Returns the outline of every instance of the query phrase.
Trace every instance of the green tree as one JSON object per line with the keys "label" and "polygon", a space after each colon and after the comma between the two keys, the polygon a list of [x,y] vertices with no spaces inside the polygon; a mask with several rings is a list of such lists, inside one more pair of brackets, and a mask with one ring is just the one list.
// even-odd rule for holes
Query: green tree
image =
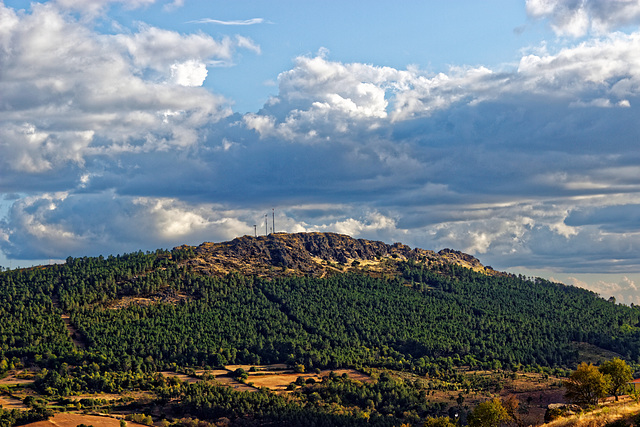
{"label": "green tree", "polygon": [[597,367],[590,363],[582,362],[574,372],[570,376],[568,380],[563,383],[566,389],[565,396],[569,401],[582,405],[597,405],[600,399],[607,396],[610,386],[610,377],[603,374]]}
{"label": "green tree", "polygon": [[456,427],[456,424],[448,417],[442,417],[432,418],[430,417],[425,420],[425,422],[422,427]]}
{"label": "green tree", "polygon": [[494,397],[494,399],[480,403],[472,412],[469,416],[468,421],[470,427],[497,427],[501,422],[509,419],[509,416],[500,399]]}
{"label": "green tree", "polygon": [[600,372],[610,377],[610,386],[609,390],[610,394],[614,396],[616,401],[618,401],[619,394],[620,396],[628,386],[628,382],[632,380],[632,371],[625,361],[619,358],[615,358],[605,362],[599,367]]}

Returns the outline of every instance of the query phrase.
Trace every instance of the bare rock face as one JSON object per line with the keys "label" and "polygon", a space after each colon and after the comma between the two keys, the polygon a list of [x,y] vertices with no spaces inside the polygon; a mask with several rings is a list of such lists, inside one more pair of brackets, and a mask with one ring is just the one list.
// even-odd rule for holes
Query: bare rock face
{"label": "bare rock face", "polygon": [[267,236],[244,236],[225,243],[205,243],[193,249],[196,256],[186,261],[192,268],[206,274],[223,275],[233,271],[243,274],[254,274],[267,277],[305,275],[320,277],[330,274],[363,269],[383,274],[390,264],[398,261],[411,259],[424,262],[454,263],[466,266],[472,265],[479,270],[484,268],[477,259],[469,255],[447,249],[438,254],[434,252],[417,248],[413,249],[400,243],[389,245],[382,242],[353,238],[349,236],[333,233],[273,233]]}
{"label": "bare rock face", "polygon": [[475,271],[484,271],[488,270],[493,271],[492,267],[486,266],[488,267],[483,266],[478,259],[471,255],[458,251],[446,248],[438,252],[438,255],[445,259],[451,263],[459,265],[464,267],[469,268]]}

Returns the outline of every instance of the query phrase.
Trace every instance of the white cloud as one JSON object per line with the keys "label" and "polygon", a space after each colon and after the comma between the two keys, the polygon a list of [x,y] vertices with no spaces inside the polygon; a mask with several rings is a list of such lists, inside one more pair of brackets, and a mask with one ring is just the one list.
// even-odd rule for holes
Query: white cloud
{"label": "white cloud", "polygon": [[252,113],[247,113],[243,118],[244,122],[247,124],[248,128],[256,131],[262,136],[270,136],[274,134],[275,126],[275,118],[271,116],[260,115]]}
{"label": "white cloud", "polygon": [[252,232],[253,228],[237,218],[237,212],[227,211],[213,204],[194,205],[168,198],[132,197],[116,196],[111,192],[89,195],[71,195],[67,193],[46,194],[36,197],[26,197],[14,203],[7,221],[0,224],[0,235],[7,236],[0,244],[4,252],[17,257],[64,258],[68,256],[97,255],[101,253],[117,253],[177,245],[184,243],[198,244],[204,241],[223,241]]}
{"label": "white cloud", "polygon": [[[10,237],[1,243],[4,252],[10,254],[14,251],[36,252],[43,258],[50,257],[63,251],[70,251],[82,246],[79,237],[60,223],[47,223],[45,217],[56,211],[58,203],[62,201],[68,196],[64,193],[57,194],[44,194],[40,197],[26,197],[13,205],[11,214],[17,222],[8,227],[3,227],[0,221],[0,228],[3,234]],[[22,249],[16,241],[16,234],[25,231],[26,235],[25,244],[29,246]]]}
{"label": "white cloud", "polygon": [[596,93],[604,91],[614,97],[620,98],[637,95],[640,87],[640,61],[634,53],[640,48],[640,33],[633,33],[629,35],[616,34],[601,40],[591,40],[570,48],[566,48],[554,55],[542,56],[532,55],[524,56],[521,60],[517,72],[523,77],[525,82],[524,89],[534,92],[551,93],[555,91],[558,95],[573,96],[587,96],[591,92]]}
{"label": "white cloud", "polygon": [[167,3],[163,8],[163,10],[170,12],[182,7],[184,4],[184,0],[174,0],[170,3]]}
{"label": "white cloud", "polygon": [[252,113],[245,118],[248,125],[263,137],[276,137],[292,140],[324,140],[344,134],[375,131],[390,124],[428,116],[462,105],[469,105],[506,100],[513,102],[522,97],[543,97],[565,105],[591,108],[630,107],[632,98],[640,95],[640,57],[636,54],[640,48],[640,32],[628,34],[618,33],[605,38],[587,41],[552,53],[523,55],[516,70],[494,71],[485,67],[451,67],[447,73],[430,74],[415,68],[404,70],[357,63],[346,64],[328,60],[325,51],[315,57],[298,57],[292,70],[281,73],[278,78],[279,94],[268,101],[260,115]]}
{"label": "white cloud", "polygon": [[640,23],[640,2],[635,0],[526,0],[527,13],[534,18],[549,18],[553,29],[557,34],[575,37],[585,36],[590,30],[596,34],[603,34],[620,27]]}
{"label": "white cloud", "polygon": [[62,167],[68,162],[73,162],[82,166],[84,159],[84,154],[94,135],[93,131],[82,131],[58,132],[54,134],[40,130],[34,125],[27,122],[20,125],[9,124],[0,128],[0,147],[4,157],[0,161],[4,171],[14,171],[39,174],[55,168]]}
{"label": "white cloud", "polygon": [[199,20],[189,21],[189,23],[208,23],[229,26],[245,26],[250,25],[261,24],[266,21],[262,18],[255,18],[244,20],[229,20],[227,21],[223,20],[219,20],[208,18],[204,18]]}
{"label": "white cloud", "polygon": [[217,150],[228,151],[234,147],[237,147],[239,144],[235,142],[231,141],[226,138],[223,138],[222,141],[221,145],[215,148]]}
{"label": "white cloud", "polygon": [[[204,34],[186,35],[146,26],[131,34],[104,35],[96,33],[84,24],[61,12],[52,4],[33,3],[30,13],[18,13],[0,3],[0,72],[3,77],[0,81],[0,103],[3,158],[0,162],[10,169],[33,173],[63,168],[70,162],[83,166],[86,155],[161,150],[166,150],[173,146],[189,146],[198,141],[198,128],[231,114],[223,98],[200,87],[207,76],[206,62],[219,59],[230,62],[235,48],[241,45],[250,47],[247,41],[224,38],[219,42]],[[73,3],[79,8],[85,3]]]}
{"label": "white cloud", "polygon": [[247,37],[246,37],[238,35],[234,38],[236,39],[237,47],[240,48],[247,49],[254,52],[254,53],[259,54],[261,53],[261,49],[259,45],[254,42],[254,41]]}
{"label": "white cloud", "polygon": [[387,117],[385,91],[392,80],[399,73],[395,70],[387,67],[380,68],[361,64],[343,64],[329,61],[320,56],[312,58],[301,57],[296,60],[296,66],[291,70],[280,75],[278,79],[281,97],[294,104],[301,101],[309,104],[308,114],[314,120],[319,116],[325,116],[328,111],[335,111],[339,114],[353,119],[382,118]]}
{"label": "white cloud", "polygon": [[210,36],[202,33],[184,35],[173,31],[142,25],[137,33],[131,34],[117,34],[112,38],[121,45],[126,53],[131,56],[133,62],[138,68],[138,72],[143,72],[147,69],[151,69],[163,75],[169,72],[170,66],[176,62],[197,61],[205,61],[209,59],[221,60],[227,62],[231,60],[233,52],[239,43],[231,37],[223,37],[221,41],[217,41]]}
{"label": "white cloud", "polygon": [[171,65],[171,76],[174,83],[184,86],[202,86],[208,74],[205,64],[194,60],[190,60],[185,62]]}
{"label": "white cloud", "polygon": [[156,0],[54,0],[54,3],[58,6],[62,8],[80,11],[91,17],[96,17],[102,13],[112,4],[119,3],[130,9],[134,9],[150,5],[156,2]]}
{"label": "white cloud", "polygon": [[355,237],[360,237],[364,235],[371,237],[385,235],[388,239],[388,234],[399,234],[399,230],[396,229],[396,222],[395,220],[377,212],[366,213],[364,219],[349,218],[337,221],[331,224],[326,224],[308,227],[309,231],[330,231],[349,235]]}
{"label": "white cloud", "polygon": [[131,204],[143,208],[146,213],[145,217],[150,221],[151,233],[166,241],[190,241],[201,238],[206,239],[209,234],[225,240],[234,238],[249,231],[249,226],[245,223],[236,218],[228,217],[222,212],[214,210],[211,205],[195,206],[184,203],[174,199],[161,199],[144,197],[133,200]]}

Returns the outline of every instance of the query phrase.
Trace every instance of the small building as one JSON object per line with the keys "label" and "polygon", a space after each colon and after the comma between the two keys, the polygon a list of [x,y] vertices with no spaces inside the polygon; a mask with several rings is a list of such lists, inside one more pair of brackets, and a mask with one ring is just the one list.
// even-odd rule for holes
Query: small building
{"label": "small building", "polygon": [[635,379],[629,382],[627,383],[635,389],[633,390],[640,390],[640,378],[636,379]]}

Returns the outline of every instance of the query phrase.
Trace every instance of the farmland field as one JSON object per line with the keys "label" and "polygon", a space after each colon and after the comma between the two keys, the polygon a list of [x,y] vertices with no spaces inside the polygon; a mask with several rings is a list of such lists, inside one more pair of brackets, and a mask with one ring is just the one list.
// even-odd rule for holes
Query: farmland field
{"label": "farmland field", "polygon": [[[29,427],[75,427],[81,424],[90,425],[94,427],[120,427],[120,420],[117,418],[106,416],[91,415],[70,413],[59,413],[48,420],[28,424]],[[127,427],[147,427],[142,424],[127,421]]]}

